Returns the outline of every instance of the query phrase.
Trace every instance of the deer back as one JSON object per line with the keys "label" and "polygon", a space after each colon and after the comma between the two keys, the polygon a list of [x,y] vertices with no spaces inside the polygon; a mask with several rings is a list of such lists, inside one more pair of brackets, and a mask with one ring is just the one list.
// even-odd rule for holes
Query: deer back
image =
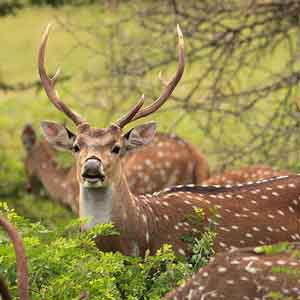
{"label": "deer back", "polygon": [[[190,249],[183,239],[184,235],[200,236],[212,224],[217,234],[214,247],[216,251],[222,251],[234,248],[268,244],[287,240],[292,241],[300,240],[299,228],[300,224],[300,175],[292,175],[259,181],[255,183],[251,182],[234,186],[181,186],[171,188],[157,194],[139,197],[140,203],[137,207],[137,214],[140,219],[140,228],[147,242],[146,246],[153,252],[164,243],[171,243],[177,252],[183,255],[191,253]],[[194,214],[197,208],[203,210],[204,215],[203,222],[193,223],[188,217]]]}
{"label": "deer back", "polygon": [[255,181],[263,179],[267,179],[280,176],[290,175],[291,173],[287,171],[276,170],[269,166],[265,165],[253,165],[244,167],[234,170],[227,170],[221,174],[215,175],[202,183],[209,185],[223,185],[230,184],[245,183],[248,181]]}
{"label": "deer back", "polygon": [[125,171],[130,189],[135,194],[150,194],[161,190],[169,186],[192,183],[197,184],[208,178],[208,164],[206,158],[190,144],[177,136],[163,133],[158,133],[151,143],[133,152],[128,154],[126,158]]}
{"label": "deer back", "polygon": [[299,275],[300,267],[299,253],[300,249],[299,244],[295,243],[289,247],[289,250],[275,254],[259,254],[252,248],[238,249],[231,252],[221,253],[212,258],[209,264],[203,268],[189,279],[182,286],[167,294],[164,299],[182,300],[215,299],[229,299],[233,300],[248,299],[274,299],[275,295],[280,298],[275,299],[298,299],[300,295],[300,279]]}

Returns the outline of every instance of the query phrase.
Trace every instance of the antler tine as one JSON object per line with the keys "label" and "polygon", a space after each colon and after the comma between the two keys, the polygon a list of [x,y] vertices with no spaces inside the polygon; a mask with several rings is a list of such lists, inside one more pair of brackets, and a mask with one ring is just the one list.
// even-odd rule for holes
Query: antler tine
{"label": "antler tine", "polygon": [[131,110],[125,115],[116,121],[116,125],[117,125],[121,128],[122,128],[132,120],[132,119],[137,113],[143,105],[144,103],[144,94],[143,94],[135,106],[131,108]]}
{"label": "antler tine", "polygon": [[[183,35],[180,28],[178,24],[177,24],[178,46],[179,53],[178,60],[178,64],[177,71],[175,75],[170,82],[166,83],[168,82],[163,81],[163,84],[165,87],[161,95],[150,105],[139,111],[131,120],[132,121],[136,120],[143,117],[147,116],[159,109],[166,101],[170,96],[176,87],[181,78],[184,71],[184,42]],[[161,76],[160,74],[160,79],[162,82]]]}
{"label": "antler tine", "polygon": [[44,66],[45,62],[45,52],[47,44],[49,32],[51,27],[49,23],[43,35],[41,44],[39,49],[38,60],[38,68],[41,81],[47,95],[50,100],[58,109],[64,113],[77,125],[81,124],[85,122],[85,120],[81,118],[78,114],[74,112],[69,108],[61,101],[57,92],[54,88],[57,78],[59,74],[59,68],[56,72],[52,79],[48,76]]}

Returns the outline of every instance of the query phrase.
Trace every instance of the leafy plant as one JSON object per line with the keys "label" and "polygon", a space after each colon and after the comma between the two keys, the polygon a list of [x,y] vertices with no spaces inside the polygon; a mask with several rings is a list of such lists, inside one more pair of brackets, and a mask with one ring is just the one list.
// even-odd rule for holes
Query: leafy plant
{"label": "leafy plant", "polygon": [[265,245],[257,247],[254,249],[255,253],[262,254],[267,254],[271,255],[272,254],[276,254],[288,251],[292,250],[291,249],[291,247],[289,243],[287,242],[282,242],[277,244],[271,245]]}
{"label": "leafy plant", "polygon": [[264,299],[269,300],[298,300],[300,299],[299,297],[295,298],[290,296],[287,296],[281,293],[282,292],[275,291],[277,292],[271,291],[273,292],[269,292],[264,298]]}
{"label": "leafy plant", "polygon": [[[97,249],[93,237],[97,234],[117,234],[111,223],[97,226],[91,231],[83,233],[79,232],[79,226],[82,220],[73,220],[66,225],[51,229],[47,228],[39,223],[32,223],[16,214],[14,210],[8,208],[7,203],[0,203],[0,212],[6,216],[17,227],[23,238],[29,263],[31,295],[32,299],[77,299],[81,296],[88,295],[88,299],[100,299],[109,300],[128,299],[132,300],[145,299],[159,299],[168,291],[181,283],[184,277],[190,274],[190,268],[185,260],[178,260],[170,245],[164,245],[154,256],[146,256],[145,258],[124,256],[120,253],[102,252]],[[14,296],[17,295],[16,285],[15,256],[12,246],[6,235],[0,232],[0,273],[4,275]]]}
{"label": "leafy plant", "polygon": [[214,241],[216,237],[216,232],[212,231],[208,231],[203,233],[200,239],[196,238],[195,238],[193,242],[193,246],[192,250],[193,254],[190,260],[193,266],[193,270],[196,271],[200,268],[206,265],[209,261],[210,257],[214,255],[216,253],[213,249]]}
{"label": "leafy plant", "polygon": [[207,229],[202,232],[191,232],[182,236],[182,238],[185,242],[189,243],[192,251],[192,255],[189,260],[190,263],[194,272],[208,263],[211,256],[215,254],[213,247],[216,236],[215,228],[216,228],[218,213],[218,207],[213,207],[208,210],[210,214],[207,218],[209,224],[205,227],[203,226],[205,221],[205,214],[202,208],[195,208],[193,214],[186,215],[186,219],[190,222],[195,225],[202,226]]}

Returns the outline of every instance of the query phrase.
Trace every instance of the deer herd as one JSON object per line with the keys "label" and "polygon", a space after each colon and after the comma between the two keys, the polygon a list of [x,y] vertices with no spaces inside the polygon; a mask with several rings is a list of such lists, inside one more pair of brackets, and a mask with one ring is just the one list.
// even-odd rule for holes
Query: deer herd
{"label": "deer herd", "polygon": [[[288,299],[300,299],[300,276],[290,276],[284,272],[274,272],[274,267],[295,269],[300,268],[299,252],[300,232],[300,175],[276,170],[264,165],[249,166],[235,171],[228,171],[210,178],[208,163],[204,155],[191,144],[176,136],[163,133],[156,133],[156,125],[153,121],[141,124],[125,131],[125,127],[134,121],[150,115],[159,109],[171,95],[182,77],[184,69],[184,47],[183,36],[178,25],[178,62],[176,74],[163,88],[161,95],[148,106],[143,108],[144,96],[124,115],[106,128],[94,127],[62,101],[55,89],[55,78],[48,77],[45,67],[45,54],[50,27],[48,26],[43,36],[38,55],[38,69],[43,88],[53,105],[75,124],[76,129],[74,133],[62,124],[43,120],[41,126],[45,139],[38,141],[35,131],[29,124],[24,127],[21,138],[26,152],[25,165],[28,191],[36,191],[38,181],[42,184],[52,199],[72,209],[79,217],[87,220],[80,230],[87,230],[98,224],[111,222],[119,232],[118,236],[96,236],[97,247],[103,251],[119,251],[127,255],[142,256],[147,252],[153,254],[165,243],[171,244],[178,255],[191,256],[191,247],[181,238],[187,234],[202,234],[212,221],[217,234],[214,243],[214,249],[218,254],[204,267],[182,286],[166,295],[164,299],[270,299],[272,291],[278,292]],[[0,216],[0,225],[7,231],[15,246],[20,299],[29,299],[26,259],[22,241],[15,228]],[[255,251],[256,247],[278,243],[284,241],[291,242],[288,250],[275,254],[260,254]],[[55,149],[63,149],[72,152],[75,159],[75,165],[68,168],[59,167]],[[204,217],[203,222],[196,223],[186,216],[194,215],[196,209],[202,209]],[[0,289],[3,299],[10,299],[5,283],[1,279]],[[216,213],[212,217],[212,207]]]}

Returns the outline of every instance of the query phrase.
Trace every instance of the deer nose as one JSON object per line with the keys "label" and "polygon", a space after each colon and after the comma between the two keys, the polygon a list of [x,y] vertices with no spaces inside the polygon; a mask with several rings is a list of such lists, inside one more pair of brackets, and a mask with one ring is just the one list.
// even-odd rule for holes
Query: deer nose
{"label": "deer nose", "polygon": [[83,178],[90,179],[95,179],[97,178],[103,181],[105,179],[105,175],[104,175],[102,162],[99,159],[95,158],[90,158],[85,161],[81,175]]}

